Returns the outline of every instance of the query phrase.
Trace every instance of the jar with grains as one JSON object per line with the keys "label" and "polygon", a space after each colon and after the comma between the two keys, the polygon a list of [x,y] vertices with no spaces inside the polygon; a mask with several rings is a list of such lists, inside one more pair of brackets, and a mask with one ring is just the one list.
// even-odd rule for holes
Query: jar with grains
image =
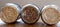
{"label": "jar with grains", "polygon": [[19,5],[17,4],[11,3],[8,3],[4,4],[4,5],[1,9],[1,14],[2,12],[1,19],[1,20],[7,23],[12,23],[16,21],[20,15],[20,11],[21,9]]}
{"label": "jar with grains", "polygon": [[21,17],[24,23],[31,24],[36,23],[38,21],[40,13],[40,10],[38,9],[39,8],[32,4],[28,4],[24,6],[23,7],[21,11]]}
{"label": "jar with grains", "polygon": [[58,7],[55,5],[47,5],[46,7],[45,5],[41,11],[42,12],[41,17],[41,18],[43,22],[49,25],[51,25],[55,24],[59,22],[59,14]]}

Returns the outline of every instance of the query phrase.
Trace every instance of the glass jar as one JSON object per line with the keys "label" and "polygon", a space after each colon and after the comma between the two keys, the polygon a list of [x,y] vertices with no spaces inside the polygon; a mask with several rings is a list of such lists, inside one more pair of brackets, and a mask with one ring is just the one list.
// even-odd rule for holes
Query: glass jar
{"label": "glass jar", "polygon": [[11,3],[8,3],[4,4],[4,5],[1,9],[2,16],[1,19],[2,20],[7,23],[12,23],[16,21],[20,15],[20,11],[21,9],[19,5],[17,4]]}
{"label": "glass jar", "polygon": [[47,5],[46,7],[45,5],[41,11],[42,12],[41,17],[42,21],[47,24],[51,25],[55,24],[59,22],[59,14],[58,7],[55,5]]}
{"label": "glass jar", "polygon": [[40,11],[37,6],[36,6],[32,4],[28,4],[24,6],[23,5],[21,12],[21,17],[24,23],[31,24],[36,23],[38,21],[40,13]]}

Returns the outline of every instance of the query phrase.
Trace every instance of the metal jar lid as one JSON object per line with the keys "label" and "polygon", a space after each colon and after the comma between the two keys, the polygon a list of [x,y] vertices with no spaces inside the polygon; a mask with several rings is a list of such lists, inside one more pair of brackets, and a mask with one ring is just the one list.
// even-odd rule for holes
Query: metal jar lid
{"label": "metal jar lid", "polygon": [[5,3],[7,4],[3,4],[5,5],[1,8],[2,18],[1,18],[4,22],[9,23],[15,22],[17,20],[20,13],[21,8],[20,7],[18,4],[10,3]]}
{"label": "metal jar lid", "polygon": [[41,12],[42,12],[41,16],[42,14],[41,18],[44,23],[51,25],[55,24],[59,22],[59,14],[58,7],[55,5],[46,5],[48,6],[44,6]]}
{"label": "metal jar lid", "polygon": [[[37,22],[38,19],[39,19],[39,14],[40,14],[40,11],[38,7],[32,4],[28,4],[22,7],[22,10],[21,10],[21,18],[22,18],[23,22],[27,23],[27,24],[31,24]],[[37,17],[34,19],[34,15],[38,14]],[[33,11],[35,11],[35,13]],[[30,14],[29,16],[28,14]],[[37,13],[36,12],[37,11]],[[32,9],[31,9],[32,8]],[[36,13],[36,14],[35,13]],[[33,18],[32,18],[33,17]]]}

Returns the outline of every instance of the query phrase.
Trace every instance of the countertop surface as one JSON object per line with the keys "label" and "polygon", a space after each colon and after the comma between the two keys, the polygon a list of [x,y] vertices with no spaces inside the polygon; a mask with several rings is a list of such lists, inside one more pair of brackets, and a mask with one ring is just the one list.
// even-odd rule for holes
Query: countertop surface
{"label": "countertop surface", "polygon": [[[38,9],[42,9],[43,6],[48,5],[58,5],[56,6],[60,7],[60,0],[0,0],[0,10],[2,6],[6,3],[14,3],[19,4],[21,8],[25,5],[28,4],[33,4],[37,6],[38,7],[40,8]],[[42,22],[40,18],[39,21],[36,23],[32,25],[30,25],[23,23],[20,19],[19,23],[18,20],[16,23],[12,24],[7,24],[3,22],[0,20],[0,27],[60,27],[60,22],[54,25],[50,26],[43,23]],[[60,8],[57,9],[60,10]]]}
{"label": "countertop surface", "polygon": [[4,23],[0,18],[0,27],[60,27],[60,22],[54,25],[48,25],[44,23],[40,20],[36,23],[31,25],[26,24],[20,19],[16,21],[18,22],[11,24]]}

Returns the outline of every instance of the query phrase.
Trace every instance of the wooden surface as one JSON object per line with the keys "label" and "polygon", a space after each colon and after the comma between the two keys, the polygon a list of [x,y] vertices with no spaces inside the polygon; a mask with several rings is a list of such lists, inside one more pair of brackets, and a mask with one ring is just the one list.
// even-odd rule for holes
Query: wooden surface
{"label": "wooden surface", "polygon": [[19,19],[16,23],[10,24],[4,23],[4,22],[0,20],[0,27],[60,27],[60,22],[54,25],[47,25],[41,22],[41,20],[40,20],[36,23],[32,25],[29,25],[24,23],[20,20]]}
{"label": "wooden surface", "polygon": [[[25,5],[30,3],[36,5],[38,7],[40,8],[38,9],[42,9],[43,6],[48,5],[52,5],[50,4],[57,5],[59,8],[60,6],[60,0],[0,0],[0,10],[2,6],[6,3],[14,3],[18,4],[22,7]],[[0,20],[0,27],[60,27],[60,22],[54,25],[50,26],[45,24],[41,22],[41,18],[38,22],[32,25],[28,25],[24,23],[21,21],[17,22],[13,24],[7,24],[3,22]],[[60,10],[60,8],[57,9]]]}

